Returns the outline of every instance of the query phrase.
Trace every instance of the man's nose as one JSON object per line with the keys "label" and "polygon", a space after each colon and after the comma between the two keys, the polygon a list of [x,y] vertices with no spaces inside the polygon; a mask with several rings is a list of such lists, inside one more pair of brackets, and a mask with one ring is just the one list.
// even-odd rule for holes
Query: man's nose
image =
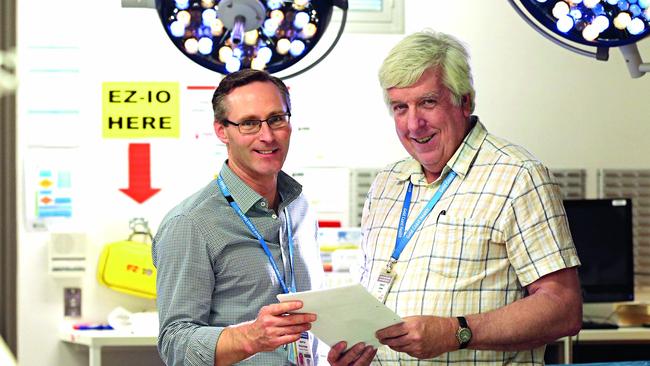
{"label": "man's nose", "polygon": [[258,136],[260,140],[267,141],[272,141],[274,140],[274,136],[273,131],[268,124],[269,123],[263,122],[260,127],[260,131],[258,132],[259,136]]}
{"label": "man's nose", "polygon": [[422,117],[422,115],[418,108],[409,108],[409,110],[407,116],[407,128],[412,131],[414,131],[418,129],[426,124],[426,122]]}

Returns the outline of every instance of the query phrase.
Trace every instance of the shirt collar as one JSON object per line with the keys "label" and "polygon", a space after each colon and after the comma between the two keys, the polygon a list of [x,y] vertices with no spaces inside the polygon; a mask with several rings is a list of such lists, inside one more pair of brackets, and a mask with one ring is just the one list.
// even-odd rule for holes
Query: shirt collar
{"label": "shirt collar", "polygon": [[[444,177],[452,168],[462,179],[467,175],[482,143],[488,134],[486,129],[477,116],[470,116],[470,122],[473,127],[465,137],[459,147],[446,164],[440,177]],[[412,158],[407,158],[401,166],[400,171],[395,172],[396,179],[400,181],[405,181],[410,179],[413,184],[418,185],[426,185],[428,184],[421,164],[416,160]]]}
{"label": "shirt collar", "polygon": [[302,193],[302,185],[290,176],[281,170],[278,175],[278,188],[280,195],[281,201],[277,210],[281,211]]}
{"label": "shirt collar", "polygon": [[464,178],[468,173],[478,153],[480,147],[488,134],[486,129],[477,116],[470,116],[470,124],[473,126],[453,156],[447,163],[445,168],[453,169],[460,177]]}
{"label": "shirt collar", "polygon": [[[233,198],[242,211],[246,213],[264,198],[256,192],[239,178],[228,166],[226,160],[223,165],[220,173]],[[302,186],[294,179],[282,171],[279,171],[277,183],[281,201],[279,208],[280,211],[301,194],[302,190]]]}

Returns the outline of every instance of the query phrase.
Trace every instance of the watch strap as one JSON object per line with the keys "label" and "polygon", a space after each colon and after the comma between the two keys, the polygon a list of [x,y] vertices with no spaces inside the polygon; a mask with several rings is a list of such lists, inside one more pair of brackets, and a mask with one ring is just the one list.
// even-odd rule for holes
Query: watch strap
{"label": "watch strap", "polygon": [[[459,343],[459,349],[465,349],[468,345],[471,339],[471,330],[468,325],[466,318],[462,316],[458,316],[457,319],[459,323],[459,328],[456,335]],[[468,339],[464,339],[461,336],[462,333],[469,333],[470,337]]]}
{"label": "watch strap", "polygon": [[469,328],[465,317],[461,316],[459,316],[457,317],[460,327],[461,328]]}

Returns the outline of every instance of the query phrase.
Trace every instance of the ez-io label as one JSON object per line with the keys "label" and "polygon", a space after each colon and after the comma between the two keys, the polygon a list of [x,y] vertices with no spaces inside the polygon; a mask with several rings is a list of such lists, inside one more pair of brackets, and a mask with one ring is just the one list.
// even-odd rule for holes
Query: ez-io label
{"label": "ez-io label", "polygon": [[104,138],[149,138],[153,137],[176,138],[180,137],[180,88],[178,82],[103,82],[102,89],[103,110],[102,117],[102,134]]}

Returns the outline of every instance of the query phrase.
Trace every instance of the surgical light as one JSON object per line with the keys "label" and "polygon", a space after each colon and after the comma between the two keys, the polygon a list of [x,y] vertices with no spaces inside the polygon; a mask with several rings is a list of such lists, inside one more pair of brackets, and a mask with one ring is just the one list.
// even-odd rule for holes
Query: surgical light
{"label": "surgical light", "polygon": [[308,39],[312,37],[316,34],[317,30],[316,24],[310,23],[304,27],[302,31],[302,35],[304,39]]}
{"label": "surgical light", "polygon": [[268,63],[271,59],[273,55],[272,51],[270,48],[266,47],[261,47],[263,48],[258,49],[257,56],[260,60],[264,62],[264,64]]}
{"label": "surgical light", "polygon": [[574,25],[574,20],[569,16],[563,16],[557,20],[557,27],[559,31],[565,33],[571,30],[571,29]]}
{"label": "surgical light", "polygon": [[186,50],[188,54],[196,54],[198,51],[199,46],[198,43],[197,39],[193,38],[187,38],[184,43],[184,47]]}
{"label": "surgical light", "polygon": [[609,18],[603,15],[598,15],[594,20],[592,24],[597,27],[600,33],[604,32],[609,26],[610,25]]}
{"label": "surgical light", "polygon": [[179,9],[187,9],[189,6],[189,0],[176,0],[175,3],[176,7]]}
{"label": "surgical light", "polygon": [[291,42],[289,51],[291,55],[296,56],[296,57],[300,55],[304,52],[305,48],[305,43],[300,40],[295,40]]}
{"label": "surgical light", "polygon": [[227,46],[224,46],[219,49],[218,56],[220,61],[225,64],[233,55],[233,52],[231,48]]}
{"label": "surgical light", "polygon": [[257,44],[258,38],[258,31],[259,30],[256,29],[249,31],[244,34],[244,40],[245,44],[250,46],[254,46]]}
{"label": "surgical light", "polygon": [[182,37],[185,33],[185,25],[182,21],[176,20],[170,24],[170,33],[176,37]]}
{"label": "surgical light", "polygon": [[[338,41],[343,31],[347,15],[347,0],[155,0],[156,7],[167,34],[176,47],[191,60],[211,70],[224,74],[246,68],[263,69],[271,73],[276,73],[286,69],[292,73],[284,78],[295,76],[313,67],[329,54]],[[329,47],[321,47],[314,51],[316,44],[324,39],[323,35],[329,24],[335,7],[339,8],[342,12],[339,29]],[[305,56],[313,50],[314,54],[304,60]]]}
{"label": "surgical light", "polygon": [[623,30],[628,26],[631,21],[631,17],[628,13],[622,12],[617,15],[614,19],[614,25],[617,29],[622,30]]}
{"label": "surgical light", "polygon": [[200,53],[204,55],[209,54],[213,51],[213,43],[211,38],[205,37],[203,37],[199,39],[198,44],[198,50]]}
{"label": "surgical light", "polygon": [[212,9],[207,9],[203,11],[202,15],[203,23],[204,25],[211,26],[213,23],[217,18],[217,14],[215,10],[211,8]]}
{"label": "surgical light", "polygon": [[308,14],[304,12],[299,12],[295,14],[295,16],[293,24],[295,28],[300,30],[304,28],[309,22],[310,18]]}
{"label": "surgical light", "polygon": [[226,70],[230,73],[240,70],[241,64],[240,60],[234,57],[229,58],[225,64],[225,66]]}
{"label": "surgical light", "polygon": [[191,16],[189,12],[182,10],[184,11],[179,11],[177,14],[176,19],[181,22],[186,26],[190,24]]}
{"label": "surgical light", "polygon": [[276,51],[281,55],[286,55],[290,49],[291,43],[288,38],[283,38],[277,41]]}
{"label": "surgical light", "polygon": [[[650,0],[508,0],[513,8],[529,25],[546,38],[563,47],[577,53],[604,61],[609,60],[609,48],[619,48],[625,59],[630,75],[635,78],[639,77],[650,71],[650,63],[642,63],[636,43],[650,35]],[[589,47],[595,47],[595,51],[589,50]]]}
{"label": "surgical light", "polygon": [[283,0],[268,0],[267,3],[267,7],[270,9],[275,10],[281,8],[283,5]]}

